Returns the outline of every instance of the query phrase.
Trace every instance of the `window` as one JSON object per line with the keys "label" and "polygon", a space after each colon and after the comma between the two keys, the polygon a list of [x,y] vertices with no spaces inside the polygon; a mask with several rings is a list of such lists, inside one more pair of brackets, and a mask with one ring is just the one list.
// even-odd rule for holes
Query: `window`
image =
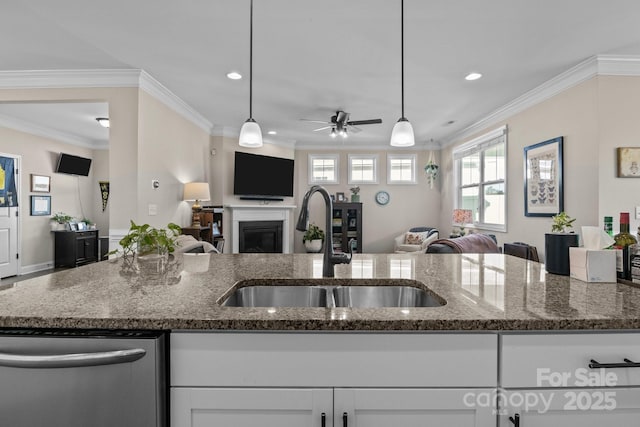
{"label": "window", "polygon": [[378,182],[377,173],[378,155],[353,155],[349,154],[349,175],[348,184],[374,184]]}
{"label": "window", "polygon": [[393,154],[389,154],[388,158],[387,184],[416,184],[416,173],[415,169],[416,161],[416,155],[414,154],[405,155]]}
{"label": "window", "polygon": [[308,178],[309,184],[339,184],[339,161],[338,163],[339,158],[337,154],[325,155],[310,154],[308,164],[309,176]]}
{"label": "window", "polygon": [[506,179],[506,125],[496,130],[479,137],[456,149],[453,153],[456,165],[457,177],[457,207],[463,209],[472,209],[474,225],[479,228],[500,231],[506,231],[506,202],[507,198]]}

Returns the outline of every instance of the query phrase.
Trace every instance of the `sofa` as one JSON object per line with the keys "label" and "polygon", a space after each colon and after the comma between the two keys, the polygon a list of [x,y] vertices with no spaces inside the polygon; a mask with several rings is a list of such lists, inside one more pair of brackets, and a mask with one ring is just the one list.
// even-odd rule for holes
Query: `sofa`
{"label": "sofa", "polygon": [[401,253],[413,252],[418,253],[424,253],[426,249],[431,243],[439,238],[439,233],[437,229],[432,227],[414,227],[394,238],[394,253]]}

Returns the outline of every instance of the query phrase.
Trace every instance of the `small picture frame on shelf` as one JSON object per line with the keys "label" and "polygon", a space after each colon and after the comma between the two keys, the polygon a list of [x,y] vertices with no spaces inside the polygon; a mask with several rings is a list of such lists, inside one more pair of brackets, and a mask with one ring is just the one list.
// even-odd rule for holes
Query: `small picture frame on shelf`
{"label": "small picture frame on shelf", "polygon": [[344,202],[346,200],[344,192],[337,192],[336,195],[336,201],[339,202]]}
{"label": "small picture frame on shelf", "polygon": [[355,228],[357,225],[356,218],[350,218],[349,221],[349,225],[347,225],[351,228]]}
{"label": "small picture frame on shelf", "polygon": [[212,235],[215,237],[220,236],[221,234],[217,223],[213,223],[212,226]]}
{"label": "small picture frame on shelf", "polygon": [[79,222],[78,221],[77,226],[78,231],[83,231],[87,229],[86,223],[84,222]]}
{"label": "small picture frame on shelf", "polygon": [[69,222],[69,229],[72,231],[78,231],[78,223],[74,222]]}

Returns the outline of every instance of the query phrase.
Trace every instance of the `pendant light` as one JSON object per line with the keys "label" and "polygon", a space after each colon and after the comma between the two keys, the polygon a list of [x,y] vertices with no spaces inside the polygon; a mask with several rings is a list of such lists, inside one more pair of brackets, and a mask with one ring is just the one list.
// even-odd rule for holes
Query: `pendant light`
{"label": "pendant light", "polygon": [[411,123],[406,118],[404,114],[404,0],[401,0],[401,82],[402,116],[396,123],[393,128],[390,143],[391,146],[398,147],[406,147],[413,146],[415,143],[414,132]]}
{"label": "pendant light", "polygon": [[253,42],[253,0],[251,0],[250,5],[250,60],[249,79],[250,91],[249,114],[249,118],[246,120],[241,129],[239,139],[239,145],[244,147],[253,148],[263,147],[262,133],[259,124],[252,118],[252,82]]}

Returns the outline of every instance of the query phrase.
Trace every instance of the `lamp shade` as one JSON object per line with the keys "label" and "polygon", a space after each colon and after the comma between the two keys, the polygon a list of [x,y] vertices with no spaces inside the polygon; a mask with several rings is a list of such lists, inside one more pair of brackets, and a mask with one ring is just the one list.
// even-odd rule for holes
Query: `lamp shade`
{"label": "lamp shade", "polygon": [[190,183],[186,183],[184,187],[184,195],[183,199],[186,201],[195,201],[210,200],[210,192],[209,183],[203,182],[192,182]]}
{"label": "lamp shade", "polygon": [[472,223],[473,221],[473,214],[472,210],[466,209],[454,209],[453,212],[453,223],[456,224],[465,224]]}
{"label": "lamp shade", "polygon": [[393,128],[390,143],[391,146],[400,147],[406,147],[413,146],[415,143],[414,132],[411,124],[406,118],[402,117],[396,123]]}
{"label": "lamp shade", "polygon": [[251,148],[255,148],[262,147],[263,145],[262,133],[260,127],[257,122],[253,118],[249,118],[243,125],[240,132],[239,141],[239,145],[245,147]]}

